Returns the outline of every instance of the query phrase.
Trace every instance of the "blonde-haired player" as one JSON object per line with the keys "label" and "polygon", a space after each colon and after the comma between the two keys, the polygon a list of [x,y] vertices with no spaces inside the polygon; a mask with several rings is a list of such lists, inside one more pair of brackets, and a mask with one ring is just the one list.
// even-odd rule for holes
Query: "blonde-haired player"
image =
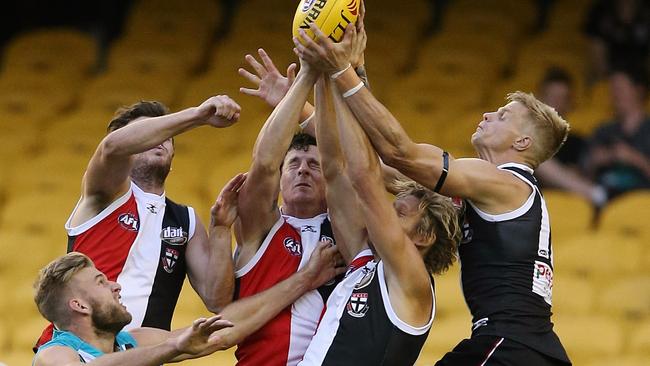
{"label": "blonde-haired player", "polygon": [[424,186],[449,196],[464,198],[468,204],[463,239],[459,251],[462,267],[462,282],[465,299],[473,315],[472,338],[463,341],[440,361],[438,365],[499,364],[520,364],[524,359],[527,365],[550,365],[571,364],[550,320],[553,271],[553,258],[548,211],[533,174],[533,169],[556,152],[566,138],[570,126],[555,111],[529,94],[518,92],[509,95],[508,103],[494,112],[485,113],[471,140],[480,158],[455,159],[440,147],[413,142],[392,114],[376,99],[350,67],[350,54],[357,32],[355,27],[349,26],[342,42],[334,44],[315,27],[311,26],[317,37],[315,42],[303,37],[304,44],[294,41],[297,53],[314,67],[331,77],[383,161]]}

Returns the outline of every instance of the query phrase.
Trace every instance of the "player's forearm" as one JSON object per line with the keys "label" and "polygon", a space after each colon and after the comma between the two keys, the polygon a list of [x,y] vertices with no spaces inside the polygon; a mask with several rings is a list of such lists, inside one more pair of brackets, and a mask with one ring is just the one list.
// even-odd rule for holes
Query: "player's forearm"
{"label": "player's forearm", "polygon": [[133,348],[123,352],[117,352],[101,356],[89,362],[88,365],[97,366],[153,366],[160,365],[171,360],[182,353],[176,349],[173,339],[168,340],[155,346],[141,347]]}
{"label": "player's forearm", "polygon": [[226,306],[221,313],[224,318],[229,320],[235,325],[231,328],[226,328],[217,332],[221,338],[223,349],[227,349],[241,342],[279,314],[284,309],[290,305],[311,288],[310,278],[302,271],[296,273],[287,279],[272,287],[258,294],[240,299]]}
{"label": "player's forearm", "polygon": [[208,310],[214,313],[218,313],[227,305],[232,302],[234,287],[234,281],[232,255],[231,232],[229,227],[221,226],[211,226],[209,230],[208,244],[209,248],[209,252],[207,256],[208,262],[204,267],[204,273],[202,275],[204,279],[203,298]]}
{"label": "player's forearm", "polygon": [[178,112],[162,116],[148,118],[138,121],[133,122],[111,133],[103,140],[102,145],[103,153],[107,155],[119,155],[126,156],[139,153],[150,149],[162,143],[168,139],[192,128],[199,126],[202,122],[198,117],[197,108],[189,108]]}
{"label": "player's forearm", "polygon": [[344,157],[341,148],[338,135],[336,121],[336,114],[331,95],[331,86],[329,82],[321,78],[316,85],[315,92],[315,99],[316,107],[315,119],[317,144],[321,160],[321,165],[325,179],[330,182],[343,172],[344,166]]}
{"label": "player's forearm", "polygon": [[303,108],[310,92],[317,78],[315,74],[299,72],[293,84],[286,95],[271,114],[262,128],[255,144],[253,155],[254,163],[260,167],[265,167],[274,171],[278,169],[283,159],[294,133],[298,128],[298,122]]}
{"label": "player's forearm", "polygon": [[[414,143],[408,136],[403,128],[390,112],[374,97],[366,87],[363,87],[355,93],[345,98],[345,102],[350,108],[370,140],[376,151],[387,164],[393,166],[393,162],[397,162],[406,158]],[[349,69],[335,80],[338,91],[342,94],[358,86],[361,80],[353,70]]]}
{"label": "player's forearm", "polygon": [[344,154],[345,158],[347,172],[353,182],[358,179],[364,180],[369,174],[378,175],[379,171],[378,158],[365,133],[350,109],[336,89],[332,88],[331,94],[336,112],[336,117],[337,129],[340,141],[340,145]]}

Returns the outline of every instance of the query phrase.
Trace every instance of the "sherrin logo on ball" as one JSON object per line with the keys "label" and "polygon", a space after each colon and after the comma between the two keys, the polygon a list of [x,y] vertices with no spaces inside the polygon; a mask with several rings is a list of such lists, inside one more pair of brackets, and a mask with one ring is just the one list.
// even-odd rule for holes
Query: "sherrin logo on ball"
{"label": "sherrin logo on ball", "polygon": [[315,39],[314,35],[309,28],[311,22],[315,23],[324,34],[334,42],[339,42],[343,37],[344,31],[348,24],[356,22],[359,10],[360,0],[302,0],[296,11],[293,22],[293,36],[299,38],[299,30],[303,29],[310,38]]}

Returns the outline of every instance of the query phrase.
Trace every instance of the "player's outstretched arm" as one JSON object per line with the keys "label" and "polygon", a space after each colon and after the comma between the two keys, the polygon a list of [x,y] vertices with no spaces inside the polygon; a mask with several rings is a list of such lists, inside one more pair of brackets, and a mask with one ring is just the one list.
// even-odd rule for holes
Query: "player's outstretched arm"
{"label": "player's outstretched arm", "polygon": [[318,75],[305,64],[296,77],[287,94],[275,108],[263,126],[257,138],[253,151],[253,157],[247,180],[241,189],[238,202],[239,220],[235,223],[237,239],[242,251],[255,252],[261,243],[261,239],[269,230],[280,215],[277,205],[279,186],[280,168],[294,134],[298,128],[298,121],[302,108],[317,79]]}
{"label": "player's outstretched arm", "polygon": [[220,330],[217,334],[220,338],[220,345],[225,349],[240,343],[247,337],[255,332],[272,319],[284,309],[292,304],[305,293],[321,286],[345,271],[346,267],[341,265],[342,260],[336,247],[324,242],[320,242],[311,254],[308,264],[289,278],[266,290],[255,295],[243,298],[230,304],[223,309],[222,315],[232,321],[234,327]]}
{"label": "player's outstretched arm", "polygon": [[332,221],[335,236],[346,261],[351,261],[356,253],[355,248],[360,245],[364,245],[367,240],[364,234],[365,225],[360,212],[355,192],[345,170],[345,158],[340,145],[336,121],[337,115],[335,111],[332,99],[330,82],[322,78],[316,83],[315,94],[316,111],[314,117],[316,128],[317,144],[321,160],[321,167],[326,183],[326,197],[329,215]]}
{"label": "player's outstretched arm", "polygon": [[159,329],[149,328],[139,328],[130,332],[139,346],[125,351],[106,354],[86,363],[80,362],[78,353],[73,349],[65,346],[53,346],[39,352],[35,357],[34,366],[71,366],[82,365],[105,366],[154,366],[169,362],[176,362],[184,359],[200,357],[224,348],[219,347],[221,339],[215,332],[223,328],[232,327],[232,323],[223,319],[218,315],[207,319],[203,318],[196,320],[190,327],[173,333]]}
{"label": "player's outstretched arm", "polygon": [[[499,206],[500,202],[511,199],[513,189],[521,189],[517,179],[512,179],[511,174],[502,172],[494,165],[482,159],[455,159],[449,154],[447,159],[443,158],[443,149],[433,145],[415,143],[407,134],[397,119],[370,92],[356,73],[348,67],[353,46],[358,40],[357,29],[351,25],[347,27],[343,40],[338,43],[333,43],[312,23],[310,27],[316,36],[316,42],[304,36],[302,45],[294,39],[299,55],[318,70],[335,77],[335,85],[354,114],[377,152],[385,163],[426,187],[449,196],[468,198],[484,207]],[[439,184],[443,175],[445,179]]]}
{"label": "player's outstretched arm", "polygon": [[120,195],[127,191],[129,187],[128,177],[130,173],[133,155],[146,151],[187,130],[202,125],[210,125],[214,127],[227,127],[238,121],[240,110],[239,105],[227,96],[216,96],[210,98],[197,107],[190,108],[163,116],[140,119],[108,134],[100,143],[90,161],[83,179],[82,188],[82,209],[91,211],[90,216],[94,215]]}
{"label": "player's outstretched arm", "polygon": [[414,326],[421,326],[429,323],[432,305],[431,286],[429,276],[423,261],[415,245],[403,230],[395,209],[387,199],[379,160],[366,135],[356,121],[354,116],[334,87],[332,93],[337,113],[337,123],[342,148],[346,158],[347,172],[359,199],[359,207],[367,229],[369,238],[384,264],[387,284],[392,303],[399,318]]}
{"label": "player's outstretched arm", "polygon": [[188,265],[188,276],[191,284],[211,312],[216,313],[220,312],[223,307],[232,301],[234,285],[234,281],[231,244],[231,227],[237,217],[237,203],[239,191],[246,180],[246,174],[238,174],[229,181],[223,188],[211,209],[211,218],[208,230],[208,235],[197,217],[197,226],[194,237],[190,240],[186,253],[186,257]]}

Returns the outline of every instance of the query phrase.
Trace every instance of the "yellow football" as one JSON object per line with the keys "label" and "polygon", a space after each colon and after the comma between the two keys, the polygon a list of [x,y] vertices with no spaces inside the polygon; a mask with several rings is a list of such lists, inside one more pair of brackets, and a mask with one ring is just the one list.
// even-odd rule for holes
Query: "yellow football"
{"label": "yellow football", "polygon": [[293,36],[298,37],[299,31],[302,28],[310,38],[315,39],[314,35],[309,28],[310,23],[314,22],[325,35],[335,42],[339,42],[343,37],[344,31],[348,24],[356,22],[358,16],[360,0],[304,0],[300,2],[295,14],[293,22]]}

